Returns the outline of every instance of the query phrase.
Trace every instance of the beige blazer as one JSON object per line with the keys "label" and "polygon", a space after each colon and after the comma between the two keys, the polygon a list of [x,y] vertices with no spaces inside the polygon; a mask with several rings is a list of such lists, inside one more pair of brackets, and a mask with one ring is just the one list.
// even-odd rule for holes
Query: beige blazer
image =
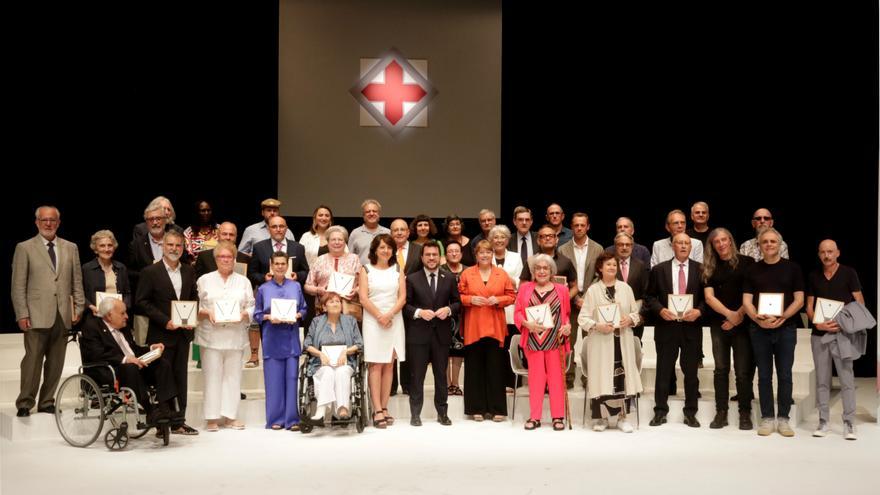
{"label": "beige blazer", "polygon": [[18,243],[14,252],[12,276],[12,299],[16,320],[30,318],[32,328],[50,328],[55,324],[56,313],[60,313],[66,329],[72,328],[73,313],[81,315],[84,308],[84,297],[80,259],[77,245],[58,237],[54,240],[59,266],[54,270],[46,248],[39,234],[31,239]]}
{"label": "beige blazer", "polygon": [[[584,293],[592,283],[598,280],[598,275],[595,270],[595,264],[598,257],[604,250],[602,246],[593,240],[588,238],[588,244],[587,255],[583,265],[578,268],[573,246],[574,239],[567,242],[558,248],[558,252],[571,260],[572,264],[576,266],[576,270],[583,270],[584,275]],[[573,317],[575,313],[573,310]]]}

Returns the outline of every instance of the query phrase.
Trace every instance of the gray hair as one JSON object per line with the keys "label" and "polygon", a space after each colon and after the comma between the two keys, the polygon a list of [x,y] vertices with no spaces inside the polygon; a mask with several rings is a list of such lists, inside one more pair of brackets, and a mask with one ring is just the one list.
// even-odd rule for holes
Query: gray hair
{"label": "gray hair", "polygon": [[478,218],[483,216],[487,214],[491,215],[493,218],[497,218],[497,216],[493,210],[483,208],[478,214]]}
{"label": "gray hair", "polygon": [[628,239],[632,242],[634,243],[634,240],[632,236],[625,232],[620,232],[615,235],[614,240],[615,244],[619,237],[624,237]]}
{"label": "gray hair", "polygon": [[540,263],[546,263],[550,267],[551,277],[557,274],[557,266],[554,259],[550,256],[546,254],[537,254],[528,258],[527,262],[531,274],[534,280],[535,266]]}
{"label": "gray hair", "polygon": [[41,209],[54,209],[59,219],[60,219],[60,211],[57,207],[49,205],[43,205],[38,207],[35,211],[35,219],[39,220],[39,213]]}
{"label": "gray hair", "polygon": [[100,239],[107,238],[113,243],[114,249],[118,248],[118,243],[112,231],[104,229],[106,230],[100,230],[96,232],[91,236],[90,243],[90,247],[92,251],[96,251],[97,243]]}
{"label": "gray hair", "polygon": [[170,214],[167,220],[167,224],[174,224],[176,219],[176,213],[172,203],[167,197],[162,196],[158,196],[150,201],[150,202],[144,211],[144,217],[146,217],[148,213],[157,209],[162,209],[164,214],[164,207],[162,204],[163,201],[168,203],[170,208]]}
{"label": "gray hair", "polygon": [[363,212],[367,205],[372,204],[376,205],[376,206],[381,212],[382,208],[382,207],[378,200],[367,198],[369,199],[365,199],[361,204],[361,208]]}
{"label": "gray hair", "polygon": [[345,242],[347,243],[349,238],[349,234],[346,228],[340,225],[333,225],[325,230],[325,235],[328,240],[331,234],[337,232],[342,234]]}
{"label": "gray hair", "polygon": [[102,300],[98,306],[98,315],[103,318],[112,311],[115,305],[118,300],[111,297],[107,297]]}
{"label": "gray hair", "polygon": [[504,225],[496,225],[489,231],[487,240],[491,240],[495,238],[496,235],[502,235],[509,240],[511,237],[511,233],[508,227]]}
{"label": "gray hair", "polygon": [[783,242],[783,238],[781,234],[775,228],[771,227],[767,227],[760,230],[759,231],[756,239],[760,245],[760,240],[765,234],[770,233],[774,234],[777,238],[780,244]]}

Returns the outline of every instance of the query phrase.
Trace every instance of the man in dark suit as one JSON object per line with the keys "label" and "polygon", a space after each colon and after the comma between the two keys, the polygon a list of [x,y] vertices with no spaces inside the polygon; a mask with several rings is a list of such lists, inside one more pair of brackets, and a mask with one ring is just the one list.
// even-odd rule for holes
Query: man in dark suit
{"label": "man in dark suit", "polygon": [[[213,249],[202,251],[197,259],[195,266],[195,271],[197,279],[203,275],[217,270],[216,260],[213,255]],[[235,244],[237,237],[237,228],[235,224],[231,222],[222,222],[219,227],[218,234],[219,240],[225,240]],[[247,255],[239,251],[236,257],[236,262],[241,263],[248,264],[251,258]]]}
{"label": "man in dark suit", "polygon": [[439,270],[440,253],[438,244],[434,240],[424,243],[421,259],[424,269],[408,275],[406,280],[407,302],[404,308],[404,319],[409,323],[406,327],[406,350],[410,373],[410,395],[411,425],[421,426],[420,415],[424,397],[424,382],[428,363],[431,363],[434,376],[434,402],[439,422],[443,425],[452,425],[447,413],[447,387],[446,372],[453,328],[451,317],[459,313],[461,305],[460,298],[455,277]]}
{"label": "man in dark suit", "polygon": [[[183,251],[184,237],[175,231],[165,233],[163,244],[163,256],[160,262],[155,263],[143,269],[135,298],[135,305],[149,320],[146,342],[150,344],[161,343],[165,346],[164,355],[171,365],[176,387],[180,392],[178,399],[181,415],[185,416],[187,400],[187,379],[190,344],[193,338],[193,326],[177,327],[171,319],[172,301],[198,301],[195,273],[192,266],[180,262]],[[183,423],[171,432],[191,435],[198,434],[197,430]]]}
{"label": "man in dark suit", "polygon": [[[163,196],[156,196],[148,205],[146,209],[151,211],[160,206],[166,218],[165,227],[165,231],[174,230],[182,234],[185,230],[175,223],[176,215],[175,211],[169,199]],[[145,238],[151,229],[148,221],[136,224],[132,231],[132,239]]]}
{"label": "man in dark suit", "polygon": [[[615,251],[619,266],[617,277],[631,287],[635,300],[644,306],[644,299],[647,289],[649,281],[649,269],[642,261],[632,256],[634,241],[631,235],[624,232],[620,232],[615,236],[614,241]],[[641,339],[644,331],[644,325],[632,328],[634,335]],[[645,308],[643,306],[642,314]]]}
{"label": "man in dark suit", "polygon": [[[121,300],[106,298],[98,307],[98,318],[87,319],[83,326],[80,342],[84,363],[106,362],[112,366],[120,385],[133,390],[139,404],[143,406],[147,413],[148,423],[154,424],[159,420],[172,419],[172,411],[177,411],[176,404],[172,403],[178,394],[170,363],[163,356],[148,364],[138,358],[150,350],[157,349],[164,350],[164,343],[154,343],[148,348],[136,344],[127,325],[128,317],[125,304]],[[100,383],[109,383],[113,380],[105,368],[96,368],[88,371],[97,373]],[[148,399],[147,384],[155,385],[158,407],[154,408]],[[182,417],[176,417],[180,413],[175,412],[175,419],[182,422]]]}
{"label": "man in dark suit", "polygon": [[[658,426],[666,422],[668,407],[667,401],[671,378],[675,372],[675,363],[680,350],[681,354],[681,366],[685,380],[685,390],[684,423],[691,427],[700,427],[696,417],[699,386],[698,371],[702,342],[701,316],[705,312],[704,287],[701,276],[702,264],[689,259],[691,251],[691,238],[682,232],[673,236],[674,258],[658,264],[651,270],[646,300],[649,312],[657,320],[654,337],[656,346],[657,358],[655,389],[655,414],[649,425]],[[692,294],[692,309],[673,298],[670,305],[670,295],[681,295]]]}
{"label": "man in dark suit", "polygon": [[531,210],[523,206],[517,206],[514,210],[514,221],[516,232],[512,235],[508,244],[508,250],[518,253],[522,261],[524,267],[528,266],[527,259],[531,256],[538,253],[537,233],[529,230],[533,223],[533,218]]}
{"label": "man in dark suit", "polygon": [[[391,223],[391,235],[395,243],[397,261],[405,275],[409,275],[422,269],[422,262],[421,258],[422,246],[409,241],[410,231],[409,226],[405,220],[398,218]],[[408,363],[405,361],[400,364],[400,377],[399,382],[404,394],[409,393],[409,384],[410,374]],[[396,395],[398,384],[398,375],[394,372],[391,388],[391,395]],[[396,360],[393,367],[397,368]],[[403,321],[408,325],[407,319]]]}
{"label": "man in dark suit", "polygon": [[270,238],[254,244],[252,256],[248,266],[248,276],[255,289],[272,278],[270,258],[275,251],[282,251],[288,254],[291,267],[291,279],[304,284],[308,276],[309,268],[305,255],[304,247],[300,243],[287,239],[287,227],[286,220],[281,216],[274,216],[268,220]]}

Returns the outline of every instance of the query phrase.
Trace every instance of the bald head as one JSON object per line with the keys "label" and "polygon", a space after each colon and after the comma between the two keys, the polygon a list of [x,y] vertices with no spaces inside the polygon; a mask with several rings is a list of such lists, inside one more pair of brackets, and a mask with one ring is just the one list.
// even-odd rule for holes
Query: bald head
{"label": "bald head", "polygon": [[824,267],[831,269],[839,262],[837,261],[840,254],[838,247],[835,241],[830,239],[825,239],[819,243],[818,255]]}
{"label": "bald head", "polygon": [[237,236],[237,228],[235,224],[231,222],[224,222],[219,225],[218,235],[219,239],[229,241],[235,243]]}

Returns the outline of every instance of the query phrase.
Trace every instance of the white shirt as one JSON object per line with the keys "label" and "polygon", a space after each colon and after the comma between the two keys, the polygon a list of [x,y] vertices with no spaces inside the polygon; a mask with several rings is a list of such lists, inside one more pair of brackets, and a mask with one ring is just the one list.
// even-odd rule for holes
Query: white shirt
{"label": "white shirt", "polygon": [[575,266],[577,274],[578,292],[583,294],[584,288],[584,280],[586,272],[584,268],[589,249],[589,238],[586,236],[583,246],[577,244],[576,240],[572,239],[572,245],[575,258]]}
{"label": "white shirt", "polygon": [[163,258],[163,247],[164,237],[157,242],[149,232],[147,236],[150,242],[150,246],[153,257],[154,262],[159,260]]}
{"label": "white shirt", "polygon": [[[689,263],[686,261],[682,263],[676,259],[672,259],[672,280],[673,294],[680,294],[678,280],[680,265],[683,265],[686,284],[689,279]],[[687,287],[685,287],[685,292],[686,294]]]}
{"label": "white shirt", "polygon": [[122,333],[116,329],[112,328],[105,320],[104,322],[103,322],[109,331],[111,335],[120,347],[124,355],[124,356],[121,362],[124,363],[126,357],[135,355]]}
{"label": "white shirt", "polygon": [[[426,268],[422,269],[424,270],[429,289],[431,285],[431,274],[434,273],[434,283],[435,291],[439,281],[439,269],[431,271]],[[419,318],[421,307],[414,312],[413,319]]]}
{"label": "white shirt", "polygon": [[58,248],[58,237],[56,237],[50,241],[41,235],[40,238],[44,245],[48,255],[48,243],[51,242],[53,243],[53,249],[55,254],[56,264],[55,262],[56,269],[60,264],[61,260],[60,251]]}
{"label": "white shirt", "polygon": [[283,239],[280,243],[280,249],[278,246],[279,241],[270,238],[271,247],[273,252],[281,251],[282,252],[287,253],[287,239]]}
{"label": "white shirt", "polygon": [[520,234],[517,230],[516,237],[516,251],[521,257],[522,239],[525,238],[526,240],[527,257],[530,257],[534,255],[532,244],[531,232],[527,232],[526,234]]}
{"label": "white shirt", "polygon": [[176,269],[172,269],[162,257],[162,261],[165,266],[166,270],[168,274],[178,299],[180,299],[182,287],[181,264],[182,263],[178,262]]}
{"label": "white shirt", "polygon": [[[675,257],[671,237],[655,241],[652,248],[651,263],[651,268],[662,262],[670,260]],[[690,259],[702,263],[703,261],[703,244],[699,239],[691,238],[691,246]]]}
{"label": "white shirt", "polygon": [[200,320],[195,335],[195,343],[207,348],[223,350],[236,350],[243,349],[248,343],[247,333],[249,324],[253,316],[255,301],[250,281],[244,276],[234,272],[224,281],[218,270],[204,275],[198,279],[197,284],[200,308],[213,312],[215,301],[222,299],[237,299],[240,303],[240,311],[247,311],[247,316],[239,322],[221,323],[213,324],[208,318]]}

